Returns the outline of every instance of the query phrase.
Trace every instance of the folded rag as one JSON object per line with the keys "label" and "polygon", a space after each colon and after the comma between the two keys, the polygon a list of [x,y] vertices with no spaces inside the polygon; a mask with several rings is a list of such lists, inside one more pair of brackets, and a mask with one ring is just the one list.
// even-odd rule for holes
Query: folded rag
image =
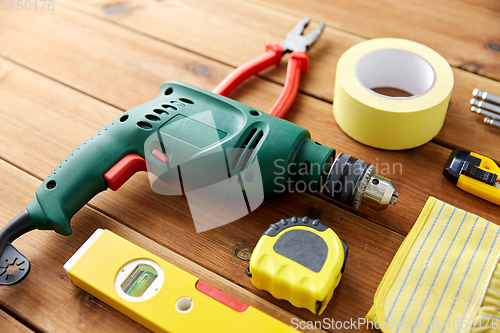
{"label": "folded rag", "polygon": [[366,318],[385,333],[426,332],[500,332],[500,265],[496,271],[500,253],[499,226],[477,216],[430,197],[423,209],[417,221],[395,255],[375,294],[374,303]]}

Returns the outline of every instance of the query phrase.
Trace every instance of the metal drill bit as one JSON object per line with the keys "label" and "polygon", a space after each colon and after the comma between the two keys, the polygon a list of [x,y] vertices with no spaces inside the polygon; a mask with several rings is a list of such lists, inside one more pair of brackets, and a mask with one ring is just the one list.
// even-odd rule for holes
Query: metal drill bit
{"label": "metal drill bit", "polygon": [[484,110],[475,106],[471,106],[471,111],[476,113],[481,114],[489,118],[500,120],[500,115],[489,111]]}
{"label": "metal drill bit", "polygon": [[473,96],[479,98],[480,98],[487,102],[495,104],[500,105],[500,96],[488,92],[484,92],[478,89],[474,89],[472,93]]}
{"label": "metal drill bit", "polygon": [[491,125],[498,127],[500,127],[500,121],[488,118],[487,116],[485,119],[484,117],[484,122]]}
{"label": "metal drill bit", "polygon": [[500,106],[495,105],[484,101],[478,101],[477,99],[473,98],[470,100],[470,104],[474,106],[478,107],[482,109],[495,112],[500,114]]}

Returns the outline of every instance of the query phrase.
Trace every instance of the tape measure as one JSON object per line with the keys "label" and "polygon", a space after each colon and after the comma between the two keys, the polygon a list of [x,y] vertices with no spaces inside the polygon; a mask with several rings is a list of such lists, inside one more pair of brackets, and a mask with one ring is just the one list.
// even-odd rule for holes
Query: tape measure
{"label": "tape measure", "polygon": [[98,229],[67,262],[64,267],[73,283],[154,332],[280,332],[290,332],[295,331],[288,325],[260,311],[237,300],[205,283],[199,279],[107,230]]}
{"label": "tape measure", "polygon": [[496,163],[491,159],[482,155],[473,152],[454,150],[450,155],[446,163],[443,171],[443,175],[458,187],[472,194],[496,204],[500,206],[500,185],[498,182],[500,175],[500,169]]}
{"label": "tape measure", "polygon": [[332,229],[317,219],[312,219],[307,217],[300,218],[294,217],[282,220],[270,226],[261,237],[253,251],[247,273],[251,278],[251,282],[256,288],[270,292],[275,298],[287,300],[296,307],[306,308],[317,315],[323,312],[331,298],[335,289],[340,281],[347,257],[348,248]]}

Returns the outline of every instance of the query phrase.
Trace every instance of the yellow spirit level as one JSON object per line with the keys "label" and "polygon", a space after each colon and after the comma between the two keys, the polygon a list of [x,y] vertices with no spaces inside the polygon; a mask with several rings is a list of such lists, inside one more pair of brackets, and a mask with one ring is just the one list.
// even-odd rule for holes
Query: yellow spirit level
{"label": "yellow spirit level", "polygon": [[268,291],[276,298],[287,300],[294,306],[306,308],[317,315],[323,312],[331,298],[344,270],[348,248],[332,229],[327,226],[318,219],[311,219],[306,216],[302,218],[293,217],[288,219],[283,219],[269,227],[259,240],[252,254],[247,272],[254,286],[262,290]]}
{"label": "yellow spirit level", "polygon": [[154,332],[289,332],[294,331],[290,326],[252,307],[240,302],[205,283],[197,278],[107,230],[98,229],[69,260],[64,266],[73,283]]}
{"label": "yellow spirit level", "polygon": [[451,154],[447,161],[443,171],[444,176],[460,188],[468,192],[498,205],[500,205],[500,185],[498,182],[500,174],[500,169],[495,162],[491,159],[473,152],[454,150]]}

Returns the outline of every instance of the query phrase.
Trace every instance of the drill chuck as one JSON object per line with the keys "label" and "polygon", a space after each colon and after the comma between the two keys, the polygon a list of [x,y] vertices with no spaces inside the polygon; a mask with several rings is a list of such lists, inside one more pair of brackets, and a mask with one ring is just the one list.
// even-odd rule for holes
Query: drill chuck
{"label": "drill chuck", "polygon": [[358,209],[362,203],[376,210],[382,210],[387,208],[389,204],[393,205],[396,203],[399,196],[390,180],[375,173],[375,166],[364,161],[341,152],[335,160],[330,169],[323,192],[327,196],[348,206]]}
{"label": "drill chuck", "polygon": [[389,204],[391,205],[395,205],[399,196],[398,192],[395,192],[395,188],[391,180],[385,177],[375,174],[369,181],[369,183],[363,195],[363,199],[361,203],[366,205],[376,210],[382,210],[387,208]]}

